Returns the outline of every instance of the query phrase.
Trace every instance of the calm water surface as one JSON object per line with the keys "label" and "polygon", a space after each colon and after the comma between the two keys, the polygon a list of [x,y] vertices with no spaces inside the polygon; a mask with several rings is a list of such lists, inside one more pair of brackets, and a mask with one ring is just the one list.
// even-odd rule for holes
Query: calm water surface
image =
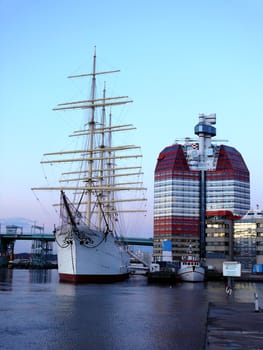
{"label": "calm water surface", "polygon": [[114,350],[155,350],[184,349],[194,350],[203,349],[205,338],[205,326],[208,306],[209,302],[254,302],[254,291],[258,293],[260,302],[263,306],[263,283],[236,283],[234,291],[231,297],[226,296],[224,282],[190,283],[179,283],[172,287],[153,284],[148,284],[147,279],[142,276],[132,277],[125,282],[107,285],[90,284],[86,285],[77,285],[63,284],[58,282],[57,270],[11,270],[1,268],[0,273],[0,350],[42,349],[47,350],[109,349]]}

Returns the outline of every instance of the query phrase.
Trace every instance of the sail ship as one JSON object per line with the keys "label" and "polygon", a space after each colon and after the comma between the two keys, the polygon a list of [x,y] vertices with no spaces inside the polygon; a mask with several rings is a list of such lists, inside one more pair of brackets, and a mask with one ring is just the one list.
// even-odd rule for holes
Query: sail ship
{"label": "sail ship", "polygon": [[[140,147],[131,144],[123,145],[114,144],[113,134],[130,131],[135,129],[132,124],[114,125],[111,108],[133,102],[127,96],[107,97],[105,84],[100,98],[95,95],[96,89],[96,79],[98,75],[118,72],[117,70],[100,72],[96,72],[96,47],[93,58],[92,73],[69,76],[69,78],[91,78],[91,90],[90,99],[62,103],[52,110],[89,110],[88,120],[84,121],[82,129],[73,132],[70,136],[79,139],[83,139],[83,145],[78,149],[44,154],[45,159],[40,163],[45,164],[67,164],[71,166],[71,170],[62,173],[62,177],[58,186],[52,187],[36,187],[32,190],[52,190],[60,192],[60,203],[54,204],[60,207],[60,226],[54,229],[57,245],[59,281],[76,283],[97,282],[104,283],[125,280],[129,275],[129,262],[130,258],[128,246],[124,243],[122,234],[117,230],[122,214],[134,212],[145,212],[144,209],[131,210],[131,204],[146,200],[143,196],[137,197],[131,193],[143,193],[146,189],[138,179],[142,174],[141,165],[135,165],[134,160],[140,160],[141,154],[137,152]],[[129,208],[123,209],[120,205],[128,204]],[[126,165],[129,160],[133,161],[131,166]],[[131,180],[132,176],[136,176],[136,181]],[[129,192],[129,199],[125,196]]]}

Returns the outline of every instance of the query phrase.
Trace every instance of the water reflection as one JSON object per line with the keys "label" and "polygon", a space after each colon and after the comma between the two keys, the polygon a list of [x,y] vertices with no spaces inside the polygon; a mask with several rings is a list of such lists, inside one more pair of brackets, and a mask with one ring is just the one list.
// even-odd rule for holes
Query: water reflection
{"label": "water reflection", "polygon": [[19,284],[21,279],[25,285],[26,284],[28,279],[29,284],[49,284],[53,282],[57,282],[58,279],[57,274],[57,270],[49,269],[12,269],[2,267],[0,270],[0,290],[11,290],[13,286],[14,282]]}
{"label": "water reflection", "polygon": [[36,270],[32,269],[33,270],[29,270],[29,282],[32,283],[50,283],[51,281],[52,274],[52,270],[48,269],[40,269]]}
{"label": "water reflection", "polygon": [[0,290],[3,291],[8,291],[12,290],[12,284],[13,274],[13,270],[11,269],[4,268],[0,268]]}
{"label": "water reflection", "polygon": [[119,350],[128,349],[160,350],[203,349],[207,311],[209,302],[217,303],[240,302],[253,302],[255,289],[261,299],[263,295],[263,283],[253,283],[235,282],[233,294],[229,298],[225,292],[225,286],[224,282],[186,283],[179,283],[170,288],[170,286],[147,284],[147,278],[140,276],[133,277],[122,283],[106,285],[100,284],[76,285],[59,283],[57,270],[15,270],[1,269],[0,274],[0,310],[3,321],[0,325],[1,343],[1,350],[40,349],[58,350],[89,349],[110,349]]}
{"label": "water reflection", "polygon": [[77,286],[73,284],[63,283],[58,283],[56,287],[56,294],[59,296],[75,296],[76,294],[76,290]]}

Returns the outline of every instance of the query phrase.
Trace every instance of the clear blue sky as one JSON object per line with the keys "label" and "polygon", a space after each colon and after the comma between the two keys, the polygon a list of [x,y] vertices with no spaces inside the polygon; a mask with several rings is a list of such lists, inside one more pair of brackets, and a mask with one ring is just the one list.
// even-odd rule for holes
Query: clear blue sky
{"label": "clear blue sky", "polygon": [[98,66],[103,69],[121,69],[116,87],[120,94],[129,95],[135,102],[126,109],[127,119],[137,127],[137,138],[133,141],[142,145],[144,178],[148,191],[148,215],[140,225],[139,234],[152,236],[153,177],[157,156],[163,148],[173,143],[176,138],[193,137],[199,113],[217,113],[217,138],[230,140],[227,144],[236,148],[243,156],[251,174],[251,205],[263,207],[262,166],[262,147],[261,142],[263,126],[262,116],[263,62],[263,0],[135,0],[131,1],[87,0],[0,0],[0,21],[1,125],[0,152],[1,160],[0,187],[1,191],[0,219],[23,217],[44,225],[49,230],[57,221],[49,202],[44,198],[38,203],[30,187],[41,185],[43,176],[40,161],[44,152],[59,150],[63,147],[67,134],[76,129],[75,121],[63,115],[58,115],[51,110],[56,104],[77,97],[77,93],[72,91],[72,84],[65,77],[70,74],[90,71],[93,46],[97,46]]}

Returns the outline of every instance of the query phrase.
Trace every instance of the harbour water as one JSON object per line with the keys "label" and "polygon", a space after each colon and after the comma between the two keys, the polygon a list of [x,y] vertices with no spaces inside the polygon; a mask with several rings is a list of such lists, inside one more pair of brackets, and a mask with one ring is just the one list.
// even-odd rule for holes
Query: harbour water
{"label": "harbour water", "polygon": [[126,350],[130,349],[143,350],[175,349],[186,350],[196,350],[204,348],[206,328],[207,311],[209,302],[222,302],[226,303],[239,302],[252,302],[256,291],[261,302],[263,293],[263,283],[235,282],[234,291],[230,298],[226,295],[224,282],[188,283],[178,283],[174,286],[149,284],[144,276],[133,276],[127,281],[114,284],[98,284],[76,285],[58,283],[57,270],[16,270],[0,268],[0,328],[1,350],[8,350],[39,349],[50,350],[61,349],[66,350],[103,349]]}

